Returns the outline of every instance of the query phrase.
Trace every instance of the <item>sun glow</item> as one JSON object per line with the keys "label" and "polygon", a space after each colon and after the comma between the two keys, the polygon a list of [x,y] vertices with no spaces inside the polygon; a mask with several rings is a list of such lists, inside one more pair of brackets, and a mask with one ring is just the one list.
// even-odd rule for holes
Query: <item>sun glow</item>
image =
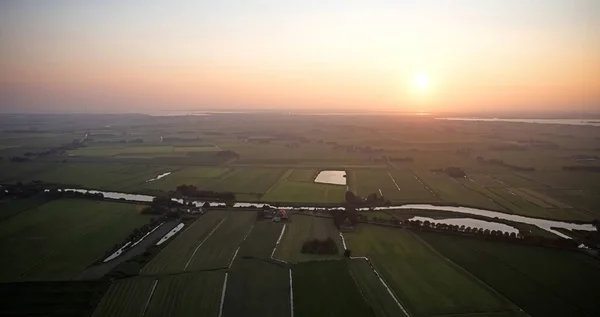
{"label": "sun glow", "polygon": [[422,93],[428,91],[430,87],[430,79],[429,77],[426,73],[423,72],[419,73],[414,76],[412,81],[413,89],[418,92]]}

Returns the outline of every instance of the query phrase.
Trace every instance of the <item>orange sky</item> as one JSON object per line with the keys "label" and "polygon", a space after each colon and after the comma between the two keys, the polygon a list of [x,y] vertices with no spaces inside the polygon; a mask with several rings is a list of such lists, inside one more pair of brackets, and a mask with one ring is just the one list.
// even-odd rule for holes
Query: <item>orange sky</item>
{"label": "orange sky", "polygon": [[[284,1],[202,2],[190,1],[171,6],[161,1],[139,3],[58,1],[52,5],[35,5],[27,0],[0,4],[0,110],[70,111],[126,111],[226,109],[254,108],[265,109],[310,109],[427,111],[600,110],[600,1],[567,1],[465,1],[424,1],[417,4],[400,4],[396,1],[330,1],[298,4]],[[424,92],[414,87],[413,80],[419,74],[426,74],[431,84]]]}

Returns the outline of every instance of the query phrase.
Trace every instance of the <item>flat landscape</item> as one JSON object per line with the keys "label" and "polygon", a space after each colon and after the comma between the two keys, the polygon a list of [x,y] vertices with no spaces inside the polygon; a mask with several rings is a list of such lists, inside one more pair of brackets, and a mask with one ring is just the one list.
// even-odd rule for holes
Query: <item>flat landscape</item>
{"label": "flat landscape", "polygon": [[[89,115],[39,116],[0,115],[0,186],[0,267],[0,295],[2,316],[52,315],[69,316],[226,316],[286,317],[319,316],[426,317],[599,316],[593,286],[600,282],[595,220],[600,218],[600,179],[597,174],[600,127],[500,122],[479,123],[438,120],[425,116],[327,116],[217,113],[203,116]],[[130,254],[93,281],[79,281],[82,272],[100,267],[99,263],[118,250]],[[61,192],[67,188],[154,196],[135,201]],[[443,221],[466,219],[492,223],[489,229],[447,225]],[[503,213],[498,217],[460,213],[461,206]],[[457,208],[452,210],[401,208],[405,204],[428,204]],[[328,183],[314,181],[320,173],[340,176]],[[499,224],[517,230],[514,236],[495,229]],[[407,221],[421,216],[440,223]],[[158,239],[174,228],[178,228],[158,246]],[[391,210],[366,210],[386,206],[396,206]],[[539,219],[561,221],[539,225]],[[167,221],[171,226],[151,231]],[[510,216],[526,216],[527,222]],[[262,204],[252,207],[241,202]]]}

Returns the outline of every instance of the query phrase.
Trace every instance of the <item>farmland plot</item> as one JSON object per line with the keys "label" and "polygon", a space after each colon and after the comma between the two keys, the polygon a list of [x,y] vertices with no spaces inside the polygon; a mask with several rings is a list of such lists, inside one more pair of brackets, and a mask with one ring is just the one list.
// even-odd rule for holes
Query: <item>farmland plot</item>
{"label": "farmland plot", "polygon": [[200,272],[196,273],[170,276],[160,278],[148,307],[145,317],[180,316],[196,316],[217,317],[219,314],[220,302],[225,272]]}
{"label": "farmland plot", "polygon": [[348,270],[346,261],[340,260],[336,261],[320,261],[308,262],[297,264],[292,267],[294,298],[294,316],[303,317],[332,316],[359,316],[364,317],[375,316],[371,308],[362,295]]}
{"label": "farmland plot", "polygon": [[[318,259],[339,258],[343,250],[341,242],[337,228],[334,226],[333,219],[315,217],[300,215],[294,215],[289,223],[287,223],[286,230],[281,242],[276,251],[275,256],[285,261],[295,263],[295,262]],[[323,255],[303,254],[300,252],[303,243],[310,239],[325,239],[329,237],[333,239],[338,245],[338,255]]]}
{"label": "farmland plot", "polygon": [[224,305],[224,316],[290,316],[289,284],[289,273],[286,267],[274,261],[269,261],[271,253],[280,234],[283,224],[265,221],[258,221],[242,245],[229,273]]}
{"label": "farmland plot", "polygon": [[0,259],[0,280],[60,280],[74,277],[89,265],[103,256],[108,249],[122,242],[133,229],[141,226],[149,221],[149,217],[141,215],[135,210],[135,205],[118,203],[71,199],[51,201],[36,208],[27,210],[0,222],[0,251],[3,255]]}
{"label": "farmland plot", "polygon": [[235,251],[251,228],[252,224],[256,218],[256,212],[240,211],[232,211],[226,219],[202,245],[191,258],[187,266],[186,270],[196,270],[220,268],[226,268],[232,259]]}
{"label": "farmland plot", "polygon": [[398,200],[413,202],[428,202],[439,201],[439,198],[429,190],[426,188],[417,180],[412,172],[407,170],[401,170],[397,171],[389,171],[395,182],[400,189],[400,192],[396,199]]}
{"label": "farmland plot", "polygon": [[305,182],[295,182],[290,181],[277,184],[272,190],[262,197],[261,201],[274,202],[291,202],[295,203],[299,202],[318,203],[340,203],[344,201],[345,187],[337,185],[321,184]]}
{"label": "farmland plot", "polygon": [[366,260],[362,259],[356,259],[348,262],[348,268],[361,292],[371,306],[375,316],[382,317],[394,317],[407,316],[397,304],[377,276],[370,267]]}
{"label": "farmland plot", "polygon": [[273,168],[240,168],[234,172],[207,185],[207,189],[218,191],[229,191],[237,193],[259,193],[264,194],[274,184],[279,180],[280,176],[284,173],[285,169]]}
{"label": "farmland plot", "polygon": [[386,170],[355,170],[354,174],[356,185],[358,192],[357,194],[363,197],[375,192],[378,196],[383,195],[388,200],[395,200],[401,197],[401,191],[394,181],[393,176]]}
{"label": "farmland plot", "polygon": [[107,292],[103,297],[98,306],[94,312],[93,317],[120,317],[141,316],[144,310],[147,301],[151,293],[152,287],[156,280],[152,277],[135,277],[116,281],[112,283]]}
{"label": "farmland plot", "polygon": [[513,302],[532,316],[596,316],[600,314],[600,310],[597,304],[597,297],[593,287],[600,282],[600,264],[592,258],[580,253],[539,247],[515,245],[456,236],[442,235],[424,232],[419,234],[430,244],[444,255],[476,276]]}
{"label": "farmland plot", "polygon": [[501,205],[496,204],[493,200],[479,192],[469,189],[462,184],[460,180],[452,178],[444,174],[436,174],[426,171],[422,171],[417,174],[426,184],[434,189],[439,194],[441,199],[450,202],[494,210],[505,210]]}
{"label": "farmland plot", "polygon": [[142,269],[142,274],[156,274],[168,272],[180,272],[186,269],[186,266],[203,241],[229,213],[225,211],[210,211],[200,217],[189,227],[181,233],[162,250],[147,264]]}
{"label": "farmland plot", "polygon": [[74,282],[75,281],[62,281],[58,282],[32,282],[4,283],[0,284],[0,316],[63,316],[67,317],[86,316],[90,316],[100,299],[102,295],[108,287],[108,282],[102,281]]}
{"label": "farmland plot", "polygon": [[344,234],[348,246],[354,256],[368,256],[386,281],[411,315],[420,316],[462,314],[508,313],[513,312],[517,309],[482,283],[446,261],[438,254],[408,231],[404,230],[384,227],[366,225],[361,227],[358,232]]}

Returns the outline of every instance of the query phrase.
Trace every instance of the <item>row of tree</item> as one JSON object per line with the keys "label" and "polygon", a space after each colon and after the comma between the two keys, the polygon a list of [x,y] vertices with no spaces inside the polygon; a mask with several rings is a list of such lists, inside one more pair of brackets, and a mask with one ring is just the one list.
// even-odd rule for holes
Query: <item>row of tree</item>
{"label": "row of tree", "polygon": [[236,197],[235,193],[231,192],[218,192],[207,190],[202,190],[193,185],[179,185],[171,195],[172,197],[179,198],[185,198],[183,197],[191,198],[195,198],[204,200],[223,201],[235,201]]}
{"label": "row of tree", "polygon": [[345,194],[345,200],[348,205],[357,207],[362,206],[375,206],[388,205],[392,204],[388,201],[386,201],[384,196],[380,196],[376,193],[371,193],[364,197],[359,196],[348,190]]}
{"label": "row of tree", "polygon": [[481,238],[492,240],[504,241],[522,244],[526,244],[551,247],[564,248],[577,248],[579,244],[576,240],[561,238],[550,238],[534,235],[530,235],[524,236],[519,234],[479,228],[473,228],[462,225],[463,226],[429,222],[430,221],[410,220],[403,223],[410,228],[432,231],[441,231],[455,233],[463,235],[475,236]]}
{"label": "row of tree", "polygon": [[307,254],[311,254],[328,255],[338,254],[338,248],[336,242],[332,238],[328,237],[328,238],[320,240],[321,239],[314,239],[306,241],[302,244],[301,253]]}

